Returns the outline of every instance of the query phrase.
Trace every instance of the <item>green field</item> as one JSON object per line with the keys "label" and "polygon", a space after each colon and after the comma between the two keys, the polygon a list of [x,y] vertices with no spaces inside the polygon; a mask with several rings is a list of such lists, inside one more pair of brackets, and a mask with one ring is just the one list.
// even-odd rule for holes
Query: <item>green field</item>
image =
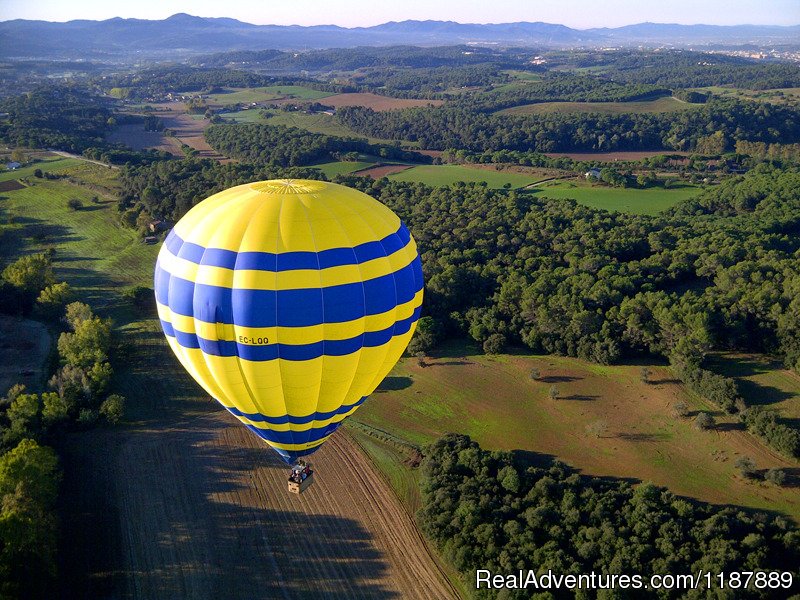
{"label": "green field", "polygon": [[545,114],[596,113],[605,114],[616,114],[631,113],[635,114],[652,113],[665,113],[696,108],[698,105],[687,103],[670,96],[665,96],[654,100],[627,102],[544,102],[511,107],[498,112],[499,114],[512,115]]}
{"label": "green field", "polygon": [[513,188],[523,187],[541,179],[535,175],[529,175],[507,171],[496,171],[492,169],[486,169],[456,165],[420,165],[388,176],[390,180],[410,182],[419,182],[433,186],[447,186],[457,182],[486,182],[489,188],[501,188],[508,184]]}
{"label": "green field", "polygon": [[267,102],[285,98],[295,98],[301,100],[315,100],[329,96],[334,94],[301,86],[287,85],[285,86],[271,86],[252,88],[232,88],[221,93],[209,94],[208,97],[211,103],[223,105],[239,103]]}
{"label": "green field", "polygon": [[[123,293],[129,286],[140,285],[152,287],[153,269],[160,246],[143,244],[137,233],[120,225],[114,192],[117,171],[75,159],[55,158],[9,173],[0,173],[0,181],[29,175],[30,188],[0,193],[0,213],[2,254],[10,259],[18,255],[51,247],[55,248],[54,267],[57,279],[66,280],[76,291],[78,299],[88,303],[101,315],[111,317],[125,344],[125,362],[115,364],[115,389],[127,397],[126,420],[135,421],[152,418],[156,410],[194,410],[207,404],[207,399],[199,395],[198,388],[177,364],[162,333],[157,319],[136,313]],[[65,179],[49,180],[32,178],[34,168],[68,176],[81,184],[71,183]],[[71,197],[83,200],[84,209],[76,211],[67,208],[66,203]],[[100,204],[90,202],[93,196],[99,196]]]}
{"label": "green field", "polygon": [[534,193],[538,196],[557,199],[572,199],[584,205],[603,210],[652,215],[659,213],[679,203],[700,193],[702,188],[689,184],[681,183],[669,188],[656,187],[644,189],[615,188],[598,184],[592,184],[581,181],[557,181],[526,189],[530,193]]}
{"label": "green field", "polygon": [[338,175],[347,174],[374,166],[374,162],[356,161],[335,161],[331,162],[310,165],[310,167],[319,169],[330,179]]}
{"label": "green field", "polygon": [[[450,343],[434,358],[426,358],[427,367],[420,367],[415,359],[404,359],[352,419],[369,427],[388,432],[413,444],[423,445],[450,431],[468,434],[488,449],[520,450],[535,453],[529,457],[536,462],[556,457],[588,474],[652,481],[677,493],[717,503],[729,503],[767,510],[777,510],[800,520],[800,501],[794,490],[746,481],[737,476],[733,462],[743,454],[753,457],[760,469],[795,464],[778,458],[748,433],[734,430],[735,420],[700,399],[689,397],[666,366],[650,365],[652,383],[641,383],[638,365],[603,366],[563,357],[515,355],[485,356],[469,345]],[[693,410],[707,410],[715,414],[720,429],[714,433],[697,430],[690,420],[673,416],[671,407],[679,401],[687,401]],[[412,486],[402,474],[402,465],[396,463],[380,467],[399,488]],[[606,425],[601,436],[590,435],[586,428],[600,422]],[[392,462],[389,450],[378,450],[377,464]],[[539,381],[530,380],[529,373],[534,366],[542,373]],[[558,388],[559,400],[549,399],[550,386]],[[408,489],[400,495],[411,499]]]}

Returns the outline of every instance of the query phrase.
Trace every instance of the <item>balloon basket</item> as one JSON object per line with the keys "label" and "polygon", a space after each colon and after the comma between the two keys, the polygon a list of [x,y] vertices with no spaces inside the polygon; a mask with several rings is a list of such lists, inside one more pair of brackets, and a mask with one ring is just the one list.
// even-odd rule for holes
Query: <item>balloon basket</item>
{"label": "balloon basket", "polygon": [[302,493],[313,484],[314,472],[311,468],[310,464],[307,464],[301,461],[293,467],[290,475],[288,479],[288,492],[300,495]]}

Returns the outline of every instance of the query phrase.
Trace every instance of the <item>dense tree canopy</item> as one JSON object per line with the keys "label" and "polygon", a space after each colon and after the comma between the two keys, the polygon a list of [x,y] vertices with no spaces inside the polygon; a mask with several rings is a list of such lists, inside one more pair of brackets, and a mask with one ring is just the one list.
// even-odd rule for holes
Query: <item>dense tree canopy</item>
{"label": "dense tree canopy", "polygon": [[[646,482],[635,486],[625,482],[581,476],[559,462],[549,468],[523,467],[515,463],[510,453],[485,451],[465,436],[449,434],[430,446],[423,464],[423,507],[419,514],[422,527],[474,590],[476,569],[486,569],[499,574],[515,574],[519,569],[577,575],[591,572],[646,575],[709,572],[713,573],[764,569],[791,570],[797,580],[800,561],[800,534],[786,519],[689,501]],[[485,589],[477,592],[477,597],[529,598],[536,590],[507,591],[501,596]],[[767,597],[776,590],[737,591],[737,597]],[[686,590],[661,591],[660,598],[682,597]]]}

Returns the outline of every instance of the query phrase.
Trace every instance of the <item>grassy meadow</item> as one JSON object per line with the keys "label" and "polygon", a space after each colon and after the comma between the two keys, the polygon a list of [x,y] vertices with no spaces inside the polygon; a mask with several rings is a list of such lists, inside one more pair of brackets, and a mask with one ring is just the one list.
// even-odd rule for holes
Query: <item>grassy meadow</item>
{"label": "grassy meadow", "polygon": [[212,104],[224,105],[237,103],[268,102],[288,98],[294,98],[300,100],[317,100],[334,94],[321,91],[302,86],[290,85],[282,86],[278,85],[253,88],[232,88],[220,93],[209,94],[208,97]]}
{"label": "grassy meadow", "polygon": [[[680,494],[712,502],[736,504],[764,510],[776,510],[800,520],[800,499],[795,490],[741,479],[733,465],[739,456],[751,456],[760,469],[793,465],[741,430],[733,417],[727,416],[701,399],[689,396],[665,366],[651,365],[650,383],[640,381],[640,365],[603,366],[565,357],[516,355],[486,356],[470,345],[452,343],[422,368],[415,359],[404,359],[352,419],[378,431],[389,432],[420,447],[448,431],[468,434],[486,448],[520,451],[531,461],[541,463],[557,457],[588,474],[651,481]],[[697,430],[690,419],[675,417],[672,406],[686,400],[693,412],[705,410],[715,415],[718,425],[714,431]],[[403,487],[402,463],[387,468],[392,481]],[[529,375],[534,367],[540,370],[540,379],[534,382]],[[557,388],[558,400],[549,398],[551,386]],[[389,461],[385,449],[375,462]]]}
{"label": "grassy meadow", "polygon": [[539,186],[528,188],[528,192],[544,197],[559,199],[572,199],[587,206],[603,210],[652,215],[657,214],[679,203],[700,193],[703,188],[685,183],[675,183],[670,188],[656,187],[642,189],[618,188],[576,180],[548,182]]}

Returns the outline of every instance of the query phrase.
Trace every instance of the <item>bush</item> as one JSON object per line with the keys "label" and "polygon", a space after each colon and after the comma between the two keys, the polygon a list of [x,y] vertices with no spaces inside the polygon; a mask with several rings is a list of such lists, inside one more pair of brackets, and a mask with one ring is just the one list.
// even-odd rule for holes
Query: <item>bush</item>
{"label": "bush", "polygon": [[486,354],[499,354],[504,350],[506,343],[506,339],[504,335],[499,333],[496,333],[489,336],[483,343],[483,349]]}
{"label": "bush", "polygon": [[67,207],[75,211],[79,210],[83,208],[83,204],[81,200],[74,198],[71,199],[67,201]]}
{"label": "bush", "polygon": [[541,376],[541,373],[539,369],[535,368],[530,371],[530,378],[535,381],[539,380]]}
{"label": "bush", "polygon": [[716,425],[714,417],[710,414],[706,412],[700,412],[696,417],[694,422],[697,429],[705,430],[711,429]]}
{"label": "bush", "polygon": [[100,405],[99,413],[111,424],[117,424],[122,418],[124,414],[125,398],[117,394],[112,394]]}
{"label": "bush", "polygon": [[755,478],[757,473],[756,468],[756,464],[754,460],[749,457],[745,456],[739,458],[734,465],[740,472],[744,477],[750,479]]}
{"label": "bush", "polygon": [[680,417],[687,417],[689,414],[689,407],[687,403],[683,401],[678,401],[673,407],[675,414]]}
{"label": "bush", "polygon": [[765,474],[765,480],[770,482],[778,486],[783,486],[787,478],[785,470],[778,468],[770,468]]}
{"label": "bush", "polygon": [[78,425],[84,427],[90,427],[95,424],[98,418],[98,411],[92,409],[86,408],[82,408],[79,412],[77,420]]}
{"label": "bush", "polygon": [[551,400],[557,400],[559,396],[559,391],[557,387],[555,386],[551,386],[548,391],[548,395]]}

